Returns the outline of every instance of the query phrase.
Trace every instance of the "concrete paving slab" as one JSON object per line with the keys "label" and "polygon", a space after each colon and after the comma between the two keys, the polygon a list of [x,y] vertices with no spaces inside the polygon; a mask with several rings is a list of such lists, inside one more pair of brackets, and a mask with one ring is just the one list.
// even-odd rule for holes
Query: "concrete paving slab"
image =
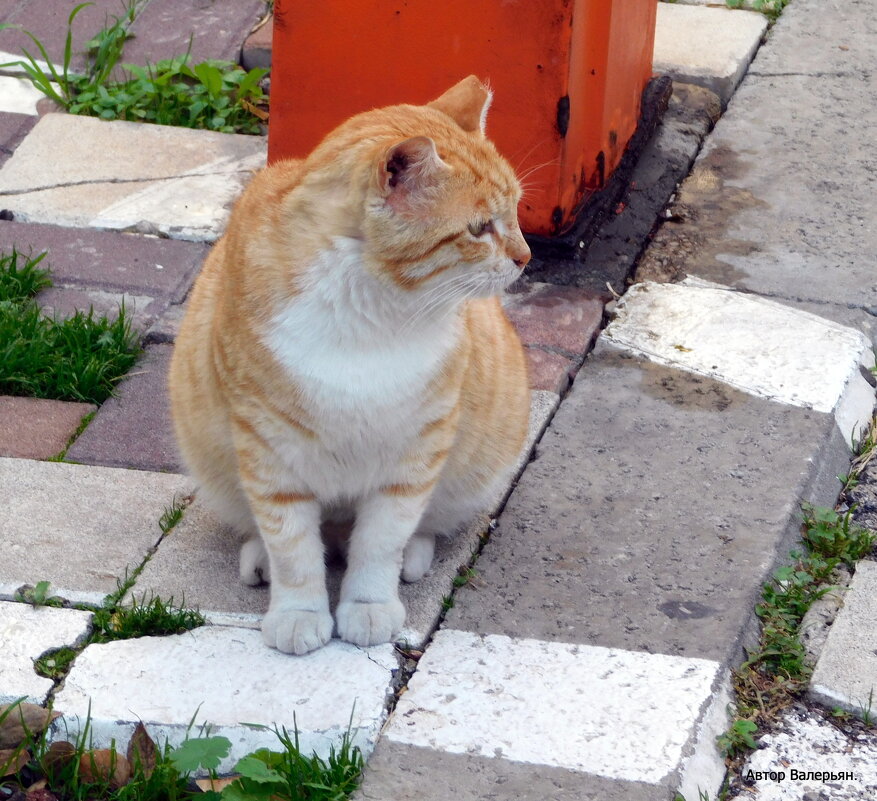
{"label": "concrete paving slab", "polygon": [[[758,747],[739,768],[740,779],[752,775],[740,792],[734,793],[729,801],[849,801],[860,801],[877,797],[877,736],[864,732],[858,736],[845,734],[836,724],[798,705],[785,711],[769,732],[757,738]],[[780,771],[786,778],[777,780]]]}
{"label": "concrete paving slab", "polygon": [[37,460],[50,458],[62,452],[85,416],[97,410],[94,404],[8,396],[0,396],[0,457],[13,457]]}
{"label": "concrete paving slab", "polygon": [[175,341],[186,312],[186,304],[170,305],[153,323],[147,331],[144,340],[146,344],[171,344]]}
{"label": "concrete paving slab", "polygon": [[178,240],[213,241],[222,232],[231,204],[253,172],[265,164],[265,138],[128,122],[107,122],[92,118],[50,113],[41,119],[0,171],[0,202],[14,212],[16,220],[164,235]]}
{"label": "concrete paving slab", "polygon": [[469,754],[460,754],[401,744],[381,738],[366,767],[361,785],[352,797],[354,801],[395,801],[415,798],[419,801],[482,801],[487,798],[493,801],[644,801],[655,801],[655,786],[646,783],[618,780],[561,768]]}
{"label": "concrete paving slab", "polygon": [[[337,747],[351,720],[351,740],[369,755],[386,716],[386,703],[398,664],[391,645],[382,645],[365,649],[335,641],[305,656],[293,657],[264,646],[259,631],[207,626],[177,636],[152,637],[90,645],[81,653],[55,699],[54,709],[65,716],[53,729],[63,736],[65,726],[78,731],[90,713],[90,731],[96,747],[106,747],[115,739],[117,749],[123,753],[138,721],[142,721],[154,740],[178,745],[186,736],[194,716],[196,726],[209,725],[212,736],[226,736],[232,743],[231,754],[219,765],[219,772],[230,772],[237,760],[262,746],[279,751],[279,743],[272,729],[275,724],[292,732],[297,724],[303,754],[314,752],[326,758],[331,747]],[[254,724],[270,728],[252,728]]]}
{"label": "concrete paving slab", "polygon": [[[877,230],[869,222],[877,217],[877,179],[873,169],[871,140],[857,133],[877,127],[877,88],[868,76],[857,74],[844,77],[787,75],[770,77],[749,76],[707,141],[691,174],[677,192],[674,220],[663,225],[654,238],[645,261],[662,256],[677,276],[691,275],[777,299],[832,304],[877,315],[877,275],[872,254],[877,252]],[[801,98],[806,98],[807,115],[801,113]],[[770,108],[767,124],[764,109]]]}
{"label": "concrete paving slab", "polygon": [[531,390],[538,390],[550,392],[559,396],[565,393],[578,368],[578,360],[573,360],[565,356],[535,346],[526,348],[526,354],[528,367],[529,383]]}
{"label": "concrete paving slab", "polygon": [[866,711],[873,717],[877,695],[877,562],[865,560],[857,564],[855,573],[844,597],[844,602],[828,633],[828,637],[815,667],[808,693],[812,699],[831,708],[839,707],[853,714],[864,716]]}
{"label": "concrete paving slab", "polygon": [[478,560],[479,589],[461,588],[444,624],[449,627],[477,632],[705,658],[729,664],[739,662],[742,633],[767,574],[798,538],[800,501],[833,504],[840,487],[836,476],[848,469],[849,456],[831,415],[759,399],[711,379],[650,363],[610,347],[601,338],[551,422]]}
{"label": "concrete paving slab", "polygon": [[852,446],[869,426],[874,406],[874,389],[862,374],[875,364],[871,342],[860,332],[763,298],[742,294],[721,286],[687,280],[681,284],[642,283],[633,286],[617,304],[614,319],[603,334],[609,342],[657,362],[717,379],[745,392],[784,403],[834,414],[840,431]]}
{"label": "concrete paving slab", "polygon": [[172,303],[180,303],[188,291],[207,252],[207,246],[202,243],[192,243],[141,235],[86,230],[49,225],[2,221],[0,225],[0,252],[9,252],[13,247],[26,254],[47,253],[41,267],[50,269],[53,282],[56,286],[111,292],[165,299]]}
{"label": "concrete paving slab", "polygon": [[200,2],[181,3],[177,0],[150,0],[131,27],[134,38],[125,46],[124,61],[129,63],[144,64],[181,56],[191,47],[190,63],[195,64],[206,59],[214,59],[239,62],[242,44],[258,21],[268,12],[265,0],[214,0],[208,3]]}
{"label": "concrete paving slab", "polygon": [[70,287],[51,287],[37,294],[36,301],[46,315],[58,319],[65,319],[73,316],[79,311],[86,313],[91,309],[96,318],[105,317],[114,321],[119,315],[120,309],[124,306],[127,318],[130,322],[133,330],[142,335],[169,305],[166,299],[95,290],[87,290]]}
{"label": "concrete paving slab", "polygon": [[718,7],[700,7],[663,3],[658,3],[653,62],[655,72],[670,75],[674,80],[702,86],[716,93],[726,106],[740,82],[760,45],[767,26],[767,19],[761,14]]}
{"label": "concrete paving slab", "polygon": [[443,629],[434,636],[384,732],[387,741],[449,752],[557,767],[629,782],[641,782],[658,787],[680,767],[689,734],[712,692],[720,667],[712,661],[594,647],[585,645],[513,638]]}
{"label": "concrete paving slab", "polygon": [[52,680],[39,676],[34,670],[33,662],[50,649],[80,644],[89,633],[91,614],[83,611],[53,608],[44,606],[36,607],[21,603],[0,602],[0,642],[4,643],[0,651],[0,675],[2,679],[0,686],[0,704],[9,704],[23,697],[27,703],[45,704],[47,694],[55,684]]}
{"label": "concrete paving slab", "polygon": [[105,402],[91,424],[68,451],[67,459],[78,462],[153,471],[182,472],[182,467],[172,429],[167,382],[167,377],[172,351],[172,345],[150,345],[128,375],[116,386],[116,394]]}
{"label": "concrete paving slab", "polygon": [[826,5],[822,0],[794,0],[784,10],[751,68],[751,73],[756,75],[805,74],[816,76],[836,75],[841,76],[856,73],[870,72],[877,56],[877,23],[874,16],[873,7],[867,0],[847,0]]}
{"label": "concrete paving slab", "polygon": [[45,95],[32,84],[28,79],[9,76],[0,76],[0,112],[8,112],[35,116],[37,112],[36,105]]}
{"label": "concrete paving slab", "polygon": [[[241,584],[238,573],[240,538],[224,527],[197,499],[185,512],[182,520],[162,541],[155,554],[145,566],[134,588],[134,594],[151,593],[165,597],[185,598],[186,605],[199,608],[213,624],[258,627],[268,604],[269,594],[267,586],[253,588]],[[486,516],[452,538],[441,538],[437,543],[435,560],[429,573],[418,582],[401,585],[400,592],[407,609],[406,624],[398,639],[412,646],[422,646],[434,629],[442,612],[442,599],[451,592],[453,580],[461,566],[468,564],[474,550],[478,548],[489,523]],[[541,435],[560,399],[552,392],[532,392],[528,442],[517,469],[523,470],[533,444]],[[343,565],[330,564],[328,582],[333,605],[340,587]],[[496,498],[497,508],[503,499]]]}
{"label": "concrete paving slab", "polygon": [[5,500],[0,506],[0,550],[5,556],[0,562],[0,597],[9,597],[20,584],[49,580],[54,593],[74,601],[97,602],[117,588],[117,579],[124,577],[126,569],[138,566],[160,537],[159,518],[175,499],[192,493],[192,483],[181,475],[151,473],[62,463],[0,458],[0,496]]}
{"label": "concrete paving slab", "polygon": [[28,115],[4,112],[0,112],[0,167],[8,159],[36,122],[36,118]]}

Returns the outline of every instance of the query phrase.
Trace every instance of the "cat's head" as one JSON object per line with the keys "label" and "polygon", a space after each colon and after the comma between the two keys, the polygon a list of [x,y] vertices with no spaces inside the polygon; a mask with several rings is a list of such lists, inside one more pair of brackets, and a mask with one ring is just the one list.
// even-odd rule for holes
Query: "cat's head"
{"label": "cat's head", "polygon": [[452,285],[465,297],[494,295],[518,277],[531,255],[517,222],[517,208],[521,191],[513,169],[485,136],[484,129],[492,94],[478,79],[471,75],[425,106],[395,106],[362,114],[349,121],[330,138],[347,148],[334,151],[342,161],[354,152],[359,165],[362,216],[358,224],[369,266],[403,289],[416,290]]}

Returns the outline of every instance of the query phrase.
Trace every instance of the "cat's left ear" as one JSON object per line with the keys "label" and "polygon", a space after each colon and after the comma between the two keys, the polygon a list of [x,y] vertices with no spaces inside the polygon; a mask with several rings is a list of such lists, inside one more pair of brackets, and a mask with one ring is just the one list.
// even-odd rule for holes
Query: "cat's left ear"
{"label": "cat's left ear", "polygon": [[475,75],[470,75],[451,88],[438,98],[426,105],[435,108],[451,117],[465,131],[484,135],[487,115],[492,99],[492,93]]}
{"label": "cat's left ear", "polygon": [[420,206],[419,201],[426,199],[442,177],[449,169],[446,163],[440,158],[433,140],[426,136],[416,136],[395,144],[386,152],[379,168],[379,181],[382,191],[390,205],[399,209],[408,206]]}

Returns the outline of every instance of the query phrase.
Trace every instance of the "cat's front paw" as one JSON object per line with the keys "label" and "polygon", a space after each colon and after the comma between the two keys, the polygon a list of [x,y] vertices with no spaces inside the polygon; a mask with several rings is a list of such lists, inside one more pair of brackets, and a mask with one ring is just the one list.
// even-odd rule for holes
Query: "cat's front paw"
{"label": "cat's front paw", "polygon": [[317,611],[289,608],[281,606],[275,609],[269,609],[262,622],[262,636],[267,645],[285,653],[300,655],[321,647],[331,639],[333,627],[333,620],[329,611]]}
{"label": "cat's front paw", "polygon": [[405,608],[400,599],[396,598],[387,602],[369,602],[343,601],[337,606],[336,615],[338,634],[342,639],[360,646],[369,646],[387,642],[402,629],[406,614]]}

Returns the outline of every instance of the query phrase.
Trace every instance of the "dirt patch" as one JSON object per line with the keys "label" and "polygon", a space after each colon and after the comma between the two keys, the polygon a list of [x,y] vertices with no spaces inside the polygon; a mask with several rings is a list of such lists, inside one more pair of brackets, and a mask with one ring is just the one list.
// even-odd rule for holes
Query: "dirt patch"
{"label": "dirt patch", "polygon": [[731,148],[717,147],[696,164],[688,178],[682,183],[674,201],[665,213],[666,219],[654,236],[637,269],[635,281],[676,282],[691,273],[729,286],[736,286],[749,275],[734,267],[723,256],[748,256],[760,248],[755,243],[728,235],[730,225],[739,213],[756,208],[766,208],[767,204],[748,191],[728,185],[728,181],[744,176],[748,169]]}

